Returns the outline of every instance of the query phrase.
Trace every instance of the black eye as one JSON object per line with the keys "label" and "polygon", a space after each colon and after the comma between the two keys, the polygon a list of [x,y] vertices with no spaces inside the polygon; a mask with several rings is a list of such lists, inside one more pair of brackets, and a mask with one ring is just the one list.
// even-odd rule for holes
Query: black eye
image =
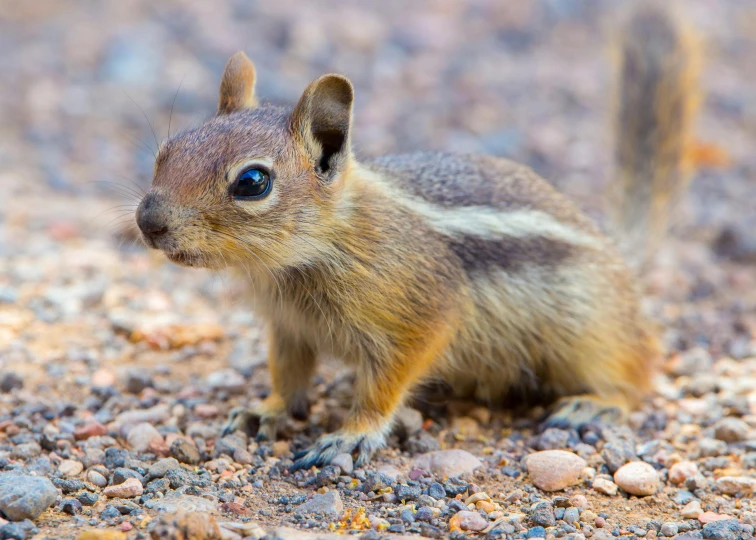
{"label": "black eye", "polygon": [[251,168],[242,172],[238,177],[233,189],[233,196],[237,198],[246,199],[256,199],[264,197],[269,193],[272,183],[268,172],[258,168]]}

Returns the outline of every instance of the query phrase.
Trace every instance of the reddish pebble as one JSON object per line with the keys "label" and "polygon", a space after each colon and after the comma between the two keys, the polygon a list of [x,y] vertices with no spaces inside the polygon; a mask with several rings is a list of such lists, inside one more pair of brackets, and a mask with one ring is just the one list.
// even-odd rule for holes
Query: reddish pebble
{"label": "reddish pebble", "polygon": [[74,431],[74,438],[77,440],[84,440],[94,436],[103,436],[108,434],[108,430],[106,426],[97,422],[93,422],[79,428]]}
{"label": "reddish pebble", "polygon": [[221,505],[221,509],[225,512],[229,512],[237,515],[244,516],[250,513],[248,509],[241,504],[237,502],[228,502],[230,503],[225,503]]}
{"label": "reddish pebble", "polygon": [[130,522],[122,522],[120,526],[120,530],[123,532],[127,532],[131,531],[134,527]]}
{"label": "reddish pebble", "polygon": [[203,418],[212,418],[218,415],[219,411],[217,406],[210,404],[197,404],[194,408],[194,412],[198,417]]}
{"label": "reddish pebble", "polygon": [[733,519],[730,516],[709,511],[704,512],[698,516],[699,523],[705,524],[717,521]]}
{"label": "reddish pebble", "polygon": [[606,526],[606,522],[604,518],[599,516],[594,521],[594,525],[598,528],[603,528]]}
{"label": "reddish pebble", "polygon": [[413,469],[409,474],[409,479],[414,481],[421,477],[425,476],[427,474],[424,470],[420,469]]}

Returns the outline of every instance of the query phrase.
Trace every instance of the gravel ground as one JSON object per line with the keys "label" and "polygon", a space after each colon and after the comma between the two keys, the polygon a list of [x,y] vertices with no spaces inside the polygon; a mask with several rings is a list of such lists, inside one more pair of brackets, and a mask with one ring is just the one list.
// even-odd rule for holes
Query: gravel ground
{"label": "gravel ground", "polygon": [[258,65],[258,92],[272,102],[294,101],[310,79],[329,70],[348,74],[357,89],[355,141],[361,154],[427,149],[487,152],[523,161],[554,182],[599,220],[611,167],[611,61],[606,51],[622,2],[594,0],[499,2],[492,0],[358,3],[341,0],[304,3],[293,0],[210,2],[184,0],[100,2],[43,0],[4,3],[0,15],[0,342],[0,514],[0,538],[323,538],[346,533],[369,539],[418,535],[433,538],[708,538],[726,540],[754,537],[756,474],[756,221],[756,110],[751,81],[756,80],[756,5],[747,2],[688,0],[683,6],[707,44],[704,84],[707,96],[698,129],[700,137],[729,159],[698,172],[676,229],[646,277],[649,308],[664,326],[669,354],[653,394],[625,427],[537,433],[538,411],[492,411],[467,403],[451,403],[430,414],[407,409],[391,442],[366,469],[354,469],[349,455],[318,471],[287,472],[293,453],[341,422],[350,398],[352,375],[329,361],[318,372],[310,420],[288,422],[281,442],[258,444],[238,434],[219,439],[220,426],[229,409],[262,398],[270,388],[260,327],[240,298],[240,286],[225,275],[174,267],[132,241],[134,203],[149,183],[155,143],[148,117],[158,137],[193,124],[214,111],[219,74],[229,54],[244,48]]}

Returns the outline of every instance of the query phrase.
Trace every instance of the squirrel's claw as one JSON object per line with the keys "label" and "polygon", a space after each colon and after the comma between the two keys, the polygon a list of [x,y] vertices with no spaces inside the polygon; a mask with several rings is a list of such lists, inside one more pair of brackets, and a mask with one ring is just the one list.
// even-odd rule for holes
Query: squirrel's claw
{"label": "squirrel's claw", "polygon": [[238,431],[243,431],[249,436],[255,437],[257,441],[275,440],[277,429],[277,421],[276,417],[265,415],[258,411],[252,409],[241,407],[231,409],[227,420],[222,429],[221,434],[221,438]]}
{"label": "squirrel's claw", "polygon": [[383,434],[337,432],[319,438],[316,443],[307,450],[296,454],[294,464],[289,468],[292,472],[302,469],[306,470],[314,466],[321,467],[330,463],[336,455],[343,453],[350,453],[355,459],[355,466],[360,467],[368,462],[376,450],[385,445],[385,438]]}

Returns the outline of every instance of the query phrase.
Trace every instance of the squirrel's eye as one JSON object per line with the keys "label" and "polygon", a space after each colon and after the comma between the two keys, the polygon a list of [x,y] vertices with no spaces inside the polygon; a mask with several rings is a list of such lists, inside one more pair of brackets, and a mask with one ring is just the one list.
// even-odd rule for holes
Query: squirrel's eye
{"label": "squirrel's eye", "polygon": [[264,197],[268,194],[272,183],[268,172],[258,168],[252,168],[244,171],[240,174],[233,188],[233,196],[237,198],[246,199],[255,199]]}

